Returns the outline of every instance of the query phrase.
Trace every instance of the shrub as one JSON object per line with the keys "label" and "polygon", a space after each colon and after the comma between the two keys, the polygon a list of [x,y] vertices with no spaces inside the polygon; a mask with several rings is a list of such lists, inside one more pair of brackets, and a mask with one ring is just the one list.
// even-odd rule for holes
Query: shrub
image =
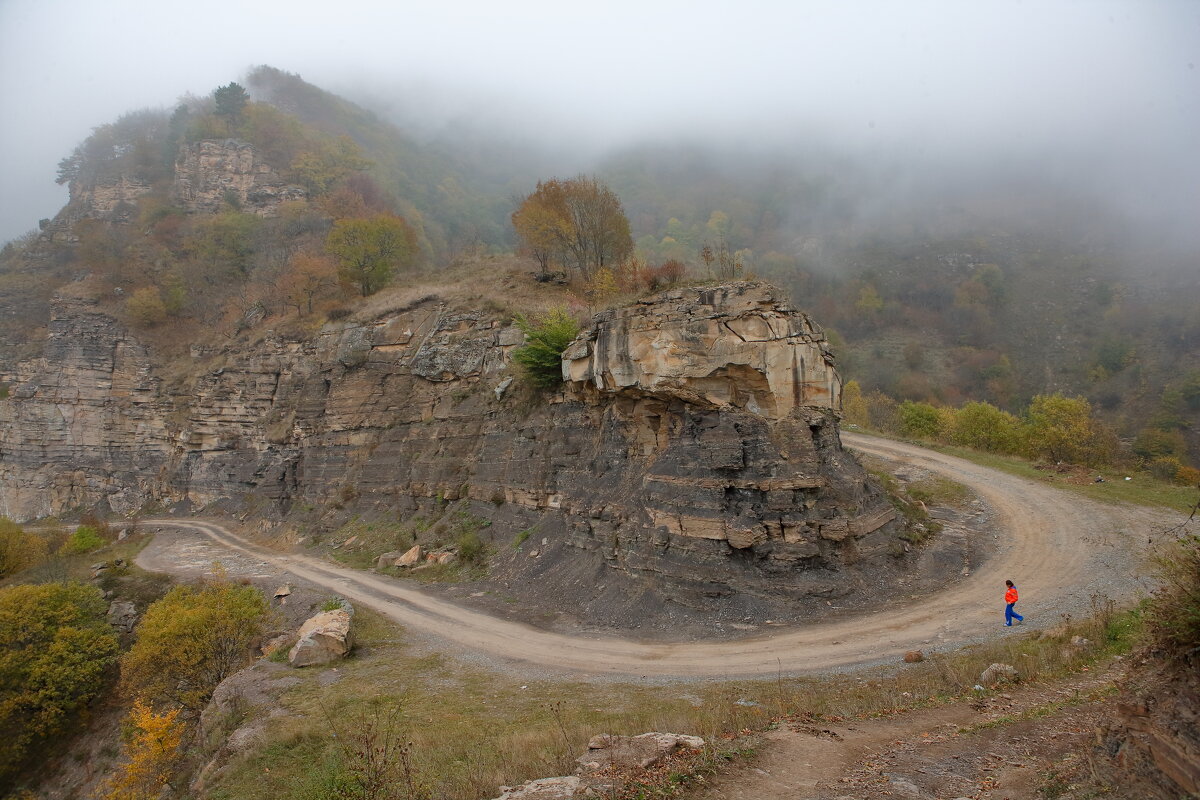
{"label": "shrub", "polygon": [[167,307],[163,300],[159,289],[155,287],[144,287],[135,291],[126,302],[126,311],[136,324],[143,327],[149,327],[163,322],[167,317]]}
{"label": "shrub", "polygon": [[1168,660],[1186,663],[1195,661],[1200,654],[1200,536],[1190,535],[1179,540],[1168,554],[1159,559],[1159,569],[1162,585],[1149,602],[1149,629],[1154,643],[1165,655]]}
{"label": "shrub", "polygon": [[1181,466],[1177,471],[1175,477],[1175,482],[1179,485],[1200,487],[1200,469],[1189,466]]}
{"label": "shrub", "polygon": [[1151,475],[1161,480],[1168,481],[1175,481],[1178,473],[1183,466],[1177,457],[1165,456],[1156,458],[1149,464],[1147,468]]}
{"label": "shrub", "polygon": [[91,552],[103,547],[106,543],[99,532],[91,526],[81,525],[76,530],[59,549],[58,555],[73,555]]}
{"label": "shrub", "polygon": [[43,561],[47,554],[47,545],[45,540],[38,535],[25,532],[20,526],[4,517],[0,517],[0,579],[37,565]]}
{"label": "shrub", "polygon": [[907,436],[913,436],[926,439],[937,439],[943,428],[943,416],[936,407],[926,403],[904,401],[898,408],[897,412],[900,434]]}
{"label": "shrub", "polygon": [[148,608],[136,630],[136,642],[121,661],[121,683],[127,691],[143,694],[152,701],[168,702],[196,712],[202,709],[221,680],[241,668],[249,659],[252,642],[260,635],[267,611],[267,601],[256,588],[219,581],[199,587],[178,586]]}
{"label": "shrub", "polygon": [[155,800],[160,797],[171,776],[171,770],[177,756],[186,726],[179,718],[180,709],[172,709],[156,715],[150,704],[140,697],[134,701],[128,719],[129,737],[126,746],[127,760],[108,782],[104,800]]}
{"label": "shrub", "polygon": [[1032,458],[1091,465],[1104,463],[1111,454],[1111,448],[1099,423],[1092,419],[1091,403],[1081,397],[1071,398],[1056,394],[1035,396],[1026,412],[1027,422],[1025,429],[1027,454]]}
{"label": "shrub", "polygon": [[512,352],[513,360],[522,366],[532,383],[543,388],[553,388],[562,383],[562,354],[579,332],[579,325],[564,308],[559,307],[532,321],[519,314],[515,321],[526,336],[526,344]]}
{"label": "shrub", "polygon": [[1019,449],[1021,428],[1020,422],[1015,416],[984,402],[972,402],[964,405],[955,413],[951,433],[951,440],[956,444],[984,451],[999,453],[1014,453]]}
{"label": "shrub", "polygon": [[487,553],[487,545],[475,531],[465,531],[458,536],[456,543],[458,550],[458,556],[461,561],[467,564],[480,564],[485,560]]}
{"label": "shrub", "polygon": [[106,605],[98,588],[75,583],[56,583],[39,585],[19,585],[0,589],[0,790],[26,759],[35,755],[33,747],[69,729],[76,714],[105,689],[107,672],[117,656],[117,638],[105,620]]}

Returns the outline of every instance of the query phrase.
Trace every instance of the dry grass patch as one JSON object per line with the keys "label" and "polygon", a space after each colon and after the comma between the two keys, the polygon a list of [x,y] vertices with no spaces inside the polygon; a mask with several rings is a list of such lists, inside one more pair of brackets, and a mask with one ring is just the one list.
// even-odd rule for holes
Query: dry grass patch
{"label": "dry grass patch", "polygon": [[[271,800],[279,796],[322,798],[366,769],[359,755],[367,740],[390,743],[390,764],[407,763],[407,771],[390,774],[398,797],[478,798],[495,796],[498,785],[515,785],[529,779],[573,773],[575,757],[585,751],[588,738],[598,733],[637,734],[653,730],[699,735],[715,745],[701,758],[671,766],[650,789],[632,776],[623,796],[669,796],[692,772],[712,769],[712,764],[746,746],[742,736],[763,730],[783,718],[827,720],[886,715],[976,696],[973,688],[984,668],[996,661],[1014,664],[1025,682],[1058,677],[1126,648],[1139,619],[1136,613],[1117,614],[1101,603],[1095,619],[1066,623],[1056,632],[1013,637],[950,654],[934,654],[922,663],[836,676],[648,685],[528,679],[487,671],[432,654],[419,654],[399,628],[366,608],[355,614],[360,650],[336,670],[309,669],[294,673],[302,682],[283,693],[277,706],[288,715],[271,720],[267,745],[240,756],[208,794],[212,798]],[[1077,634],[1097,643],[1087,650],[1069,645]]]}

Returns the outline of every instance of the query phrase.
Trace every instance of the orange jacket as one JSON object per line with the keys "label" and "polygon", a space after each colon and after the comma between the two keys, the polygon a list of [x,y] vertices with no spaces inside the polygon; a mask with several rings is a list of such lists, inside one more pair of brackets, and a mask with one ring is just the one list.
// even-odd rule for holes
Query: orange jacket
{"label": "orange jacket", "polygon": [[1015,586],[1008,588],[1005,594],[1005,602],[1008,604],[1012,604],[1018,602],[1018,593]]}

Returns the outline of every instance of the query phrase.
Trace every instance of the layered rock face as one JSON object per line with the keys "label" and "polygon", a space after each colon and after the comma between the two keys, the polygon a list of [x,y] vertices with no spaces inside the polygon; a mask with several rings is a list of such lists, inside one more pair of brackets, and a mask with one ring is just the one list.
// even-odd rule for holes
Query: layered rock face
{"label": "layered rock face", "polygon": [[329,324],[310,340],[264,339],[211,352],[195,350],[189,374],[166,385],[151,373],[144,351],[117,323],[78,301],[58,300],[45,358],[22,366],[12,399],[0,402],[0,503],[17,520],[102,503],[124,512],[146,501],[233,502],[270,517],[329,502],[404,513],[445,501],[464,500],[502,533],[536,527],[546,556],[510,567],[513,577],[551,582],[565,561],[607,566],[675,588],[678,597],[723,596],[735,591],[804,595],[816,586],[780,576],[823,573],[890,560],[898,545],[891,506],[839,444],[835,409],[840,387],[822,332],[763,285],[742,283],[713,288],[678,290],[599,317],[564,356],[565,391],[533,408],[499,390],[512,377],[510,352],[523,341],[519,330],[476,311],[450,308],[436,297],[419,298],[377,319]]}
{"label": "layered rock face", "polygon": [[123,175],[112,180],[99,182],[88,186],[74,181],[69,186],[72,205],[78,209],[78,218],[88,217],[111,222],[128,222],[132,220],[138,198],[150,192],[152,188],[148,183]]}
{"label": "layered rock face", "polygon": [[203,140],[184,147],[175,163],[175,178],[172,190],[173,200],[191,212],[216,213],[232,199],[245,211],[265,216],[275,215],[281,202],[303,198],[306,193],[302,187],[289,184],[273,169],[258,157],[252,145],[239,139]]}
{"label": "layered rock face", "polygon": [[158,478],[173,452],[167,431],[170,404],[162,397],[159,378],[153,376],[146,348],[111,317],[97,311],[92,301],[60,296],[53,305],[43,357],[18,366],[10,397],[0,403],[0,513],[17,521],[55,514],[63,510],[104,502],[120,513],[131,512],[158,496]]}
{"label": "layered rock face", "polygon": [[745,410],[776,421],[808,407],[829,410],[840,408],[840,382],[823,333],[817,330],[808,317],[788,307],[766,286],[749,292],[741,285],[700,290],[675,291],[637,305],[600,314],[593,328],[580,337],[564,355],[564,379],[577,383],[588,383],[601,392],[621,392],[672,397],[699,404]]}

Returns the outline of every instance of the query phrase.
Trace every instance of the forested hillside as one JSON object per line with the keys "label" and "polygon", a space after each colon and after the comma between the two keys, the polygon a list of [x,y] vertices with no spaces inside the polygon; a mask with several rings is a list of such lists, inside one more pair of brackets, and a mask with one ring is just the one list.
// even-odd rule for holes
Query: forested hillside
{"label": "forested hillside", "polygon": [[[924,174],[895,160],[872,164],[815,141],[753,149],[673,143],[624,148],[594,163],[581,158],[574,172],[596,174],[621,198],[641,265],[683,264],[700,281],[721,267],[781,284],[831,332],[842,372],[870,394],[950,406],[977,399],[1017,412],[1039,393],[1085,396],[1141,458],[1200,462],[1200,283],[1194,250],[1152,237],[1094,194],[1011,164],[965,164],[955,174]],[[51,293],[67,286],[123,313],[135,326],[156,327],[164,351],[204,334],[230,335],[274,316],[333,314],[392,279],[395,264],[410,272],[436,271],[464,257],[512,251],[517,244],[510,217],[552,161],[535,147],[451,127],[418,138],[374,113],[273,67],[262,67],[205,97],[187,97],[175,109],[137,111],[99,129],[61,162],[59,180],[72,186],[72,203],[37,233],[7,244],[0,259],[0,288],[7,311],[0,322],[7,368],[39,348]],[[381,272],[353,252],[362,236],[395,249],[392,265]],[[243,177],[206,187],[218,163]]]}

